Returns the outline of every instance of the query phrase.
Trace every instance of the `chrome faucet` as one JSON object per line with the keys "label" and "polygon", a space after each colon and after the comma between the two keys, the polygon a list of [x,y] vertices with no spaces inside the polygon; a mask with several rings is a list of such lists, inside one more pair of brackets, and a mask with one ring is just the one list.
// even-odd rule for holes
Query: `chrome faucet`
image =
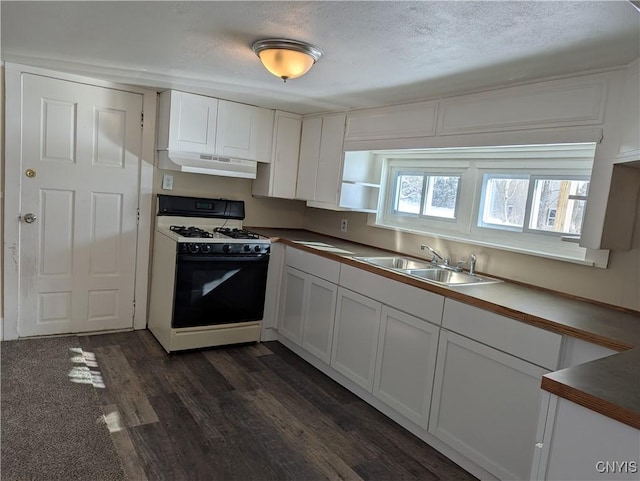
{"label": "chrome faucet", "polygon": [[448,266],[449,260],[440,255],[439,253],[429,246],[423,243],[420,247],[421,250],[429,250],[433,256],[430,262],[433,264],[437,264],[438,262],[439,261]]}

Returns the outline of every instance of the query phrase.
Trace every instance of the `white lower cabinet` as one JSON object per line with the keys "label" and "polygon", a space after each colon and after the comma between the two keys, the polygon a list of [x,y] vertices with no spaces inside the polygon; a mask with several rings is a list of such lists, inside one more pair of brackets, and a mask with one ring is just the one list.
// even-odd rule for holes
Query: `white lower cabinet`
{"label": "white lower cabinet", "polygon": [[349,290],[339,287],[338,292],[331,364],[334,369],[363,388],[370,392],[373,387],[382,305],[378,302]]}
{"label": "white lower cabinet", "polygon": [[299,345],[301,344],[304,313],[304,299],[305,285],[307,278],[307,274],[285,265],[282,283],[282,297],[280,306],[281,310],[280,319],[278,326],[279,333]]}
{"label": "white lower cabinet", "polygon": [[330,359],[336,301],[337,285],[286,265],[283,282],[283,296],[281,307],[281,321],[279,325],[279,332],[287,338],[305,349],[328,364]]}
{"label": "white lower cabinet", "polygon": [[302,347],[329,364],[330,362],[337,292],[337,285],[308,274],[306,289],[306,299],[304,313]]}
{"label": "white lower cabinet", "polygon": [[535,365],[472,340],[443,329],[440,334],[434,389],[428,429],[430,433],[485,469],[500,479],[528,479],[532,460],[541,398],[540,383],[542,375],[549,371]]}
{"label": "white lower cabinet", "polygon": [[383,305],[377,355],[373,394],[394,409],[421,427],[427,428],[428,419],[436,361],[438,338],[440,327]]}

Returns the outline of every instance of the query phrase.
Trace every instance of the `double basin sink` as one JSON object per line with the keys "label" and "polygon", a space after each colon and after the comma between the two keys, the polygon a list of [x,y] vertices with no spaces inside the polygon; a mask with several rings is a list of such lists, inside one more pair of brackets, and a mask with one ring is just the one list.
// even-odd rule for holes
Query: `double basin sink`
{"label": "double basin sink", "polygon": [[472,285],[501,282],[500,280],[480,275],[461,272],[443,267],[437,266],[429,262],[405,257],[355,257],[355,259],[375,266],[385,268],[418,278],[422,280],[440,285],[449,286],[453,286]]}

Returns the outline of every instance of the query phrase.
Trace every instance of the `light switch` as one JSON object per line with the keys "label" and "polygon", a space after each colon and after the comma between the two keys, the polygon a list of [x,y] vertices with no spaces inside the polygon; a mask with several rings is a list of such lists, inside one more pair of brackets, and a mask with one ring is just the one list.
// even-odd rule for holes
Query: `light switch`
{"label": "light switch", "polygon": [[163,177],[162,185],[162,189],[167,190],[173,190],[173,176],[168,174],[164,174]]}

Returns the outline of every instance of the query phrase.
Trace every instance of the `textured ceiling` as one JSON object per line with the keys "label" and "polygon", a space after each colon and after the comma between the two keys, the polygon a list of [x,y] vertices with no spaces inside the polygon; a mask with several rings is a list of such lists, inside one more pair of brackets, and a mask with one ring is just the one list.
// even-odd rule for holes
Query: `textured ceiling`
{"label": "textured ceiling", "polygon": [[[640,55],[640,12],[628,1],[506,1],[331,2],[58,2],[1,1],[1,59],[155,88],[174,88],[303,113],[391,104],[550,76],[625,64]],[[282,37],[307,41],[320,47],[325,54],[306,76],[284,83],[266,71],[249,47],[256,40],[269,37]]]}

